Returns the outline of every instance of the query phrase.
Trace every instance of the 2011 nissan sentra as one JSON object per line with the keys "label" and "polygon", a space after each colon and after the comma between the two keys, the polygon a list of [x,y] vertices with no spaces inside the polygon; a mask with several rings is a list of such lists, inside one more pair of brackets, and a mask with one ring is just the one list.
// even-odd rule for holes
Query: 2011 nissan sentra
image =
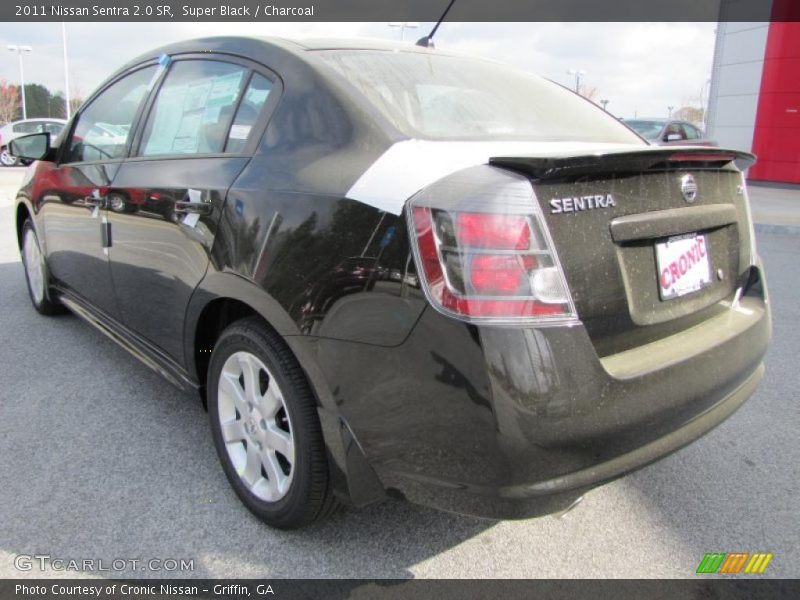
{"label": "2011 nissan sentra", "polygon": [[89,98],[57,139],[40,133],[14,140],[12,154],[35,160],[17,197],[16,225],[31,301],[45,316],[69,308],[181,388],[198,390],[208,407],[213,437],[225,474],[245,506],[270,525],[287,528],[309,524],[341,505],[362,506],[389,496],[457,512],[496,518],[523,518],[566,510],[586,491],[661,458],[696,439],[730,416],[756,390],[772,328],[763,269],[757,257],[743,171],[754,156],[719,148],[651,146],[603,110],[560,86],[502,65],[422,47],[355,41],[291,41],[212,37],[160,48],[125,65]]}

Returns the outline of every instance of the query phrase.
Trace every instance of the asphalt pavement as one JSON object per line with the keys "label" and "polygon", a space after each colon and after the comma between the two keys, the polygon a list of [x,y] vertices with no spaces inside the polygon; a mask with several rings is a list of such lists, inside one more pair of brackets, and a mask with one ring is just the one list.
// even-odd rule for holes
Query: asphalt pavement
{"label": "asphalt pavement", "polygon": [[766,264],[774,318],[774,339],[767,359],[767,376],[754,396],[733,417],[699,441],[648,468],[589,493],[579,507],[562,518],[549,517],[515,522],[495,522],[447,514],[395,500],[361,510],[352,510],[303,532],[282,532],[269,529],[249,514],[232,492],[216,459],[206,414],[195,396],[181,393],[78,318],[68,315],[51,318],[41,317],[30,307],[15,241],[10,197],[20,175],[17,169],[0,169],[0,484],[0,577],[77,576],[71,571],[16,570],[15,557],[43,553],[55,558],[103,560],[108,567],[114,559],[192,560],[192,571],[120,571],[84,573],[106,577],[450,577],[692,577],[705,552],[773,552],[765,577],[800,577],[800,485],[797,478],[800,461],[800,369],[796,368],[800,341],[800,311],[797,295],[800,272],[800,236],[789,229],[758,231],[759,250]]}

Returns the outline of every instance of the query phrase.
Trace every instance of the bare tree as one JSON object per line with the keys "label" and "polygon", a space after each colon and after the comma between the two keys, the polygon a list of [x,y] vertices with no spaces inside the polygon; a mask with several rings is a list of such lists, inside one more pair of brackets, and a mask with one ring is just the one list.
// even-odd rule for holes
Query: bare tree
{"label": "bare tree", "polygon": [[0,80],[0,125],[18,119],[20,102],[19,94],[19,90],[18,86],[8,85],[5,79]]}
{"label": "bare tree", "polygon": [[684,106],[672,112],[672,118],[686,121],[694,123],[704,123],[704,111],[702,108],[694,106]]}
{"label": "bare tree", "polygon": [[72,84],[70,87],[70,115],[75,114],[82,104],[85,98],[80,80],[79,74],[76,74],[72,79]]}
{"label": "bare tree", "polygon": [[578,90],[578,93],[585,98],[593,102],[596,96],[598,92],[598,88],[581,83]]}
{"label": "bare tree", "polygon": [[70,114],[74,114],[80,107],[84,101],[82,97],[78,96],[70,96]]}

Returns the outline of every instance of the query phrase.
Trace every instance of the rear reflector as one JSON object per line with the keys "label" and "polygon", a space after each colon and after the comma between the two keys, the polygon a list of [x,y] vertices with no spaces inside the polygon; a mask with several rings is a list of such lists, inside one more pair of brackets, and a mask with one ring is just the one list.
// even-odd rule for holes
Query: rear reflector
{"label": "rear reflector", "polygon": [[538,323],[559,322],[576,318],[573,304],[547,229],[534,198],[532,186],[526,178],[496,167],[483,166],[467,169],[436,182],[412,198],[408,210],[414,253],[426,295],[436,309],[448,315],[465,320],[497,323],[526,321]]}

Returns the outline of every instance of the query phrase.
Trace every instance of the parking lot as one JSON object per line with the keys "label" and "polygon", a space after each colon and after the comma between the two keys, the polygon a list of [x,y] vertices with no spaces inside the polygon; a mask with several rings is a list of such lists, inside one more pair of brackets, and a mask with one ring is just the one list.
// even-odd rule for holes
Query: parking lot
{"label": "parking lot", "polygon": [[[773,552],[765,577],[800,577],[800,485],[798,481],[800,413],[800,306],[797,295],[800,272],[800,230],[772,227],[759,231],[759,249],[766,264],[774,317],[774,339],[768,356],[766,378],[757,392],[732,418],[698,442],[644,470],[589,493],[578,508],[560,519],[552,517],[514,522],[494,522],[447,514],[393,500],[361,510],[346,512],[309,530],[288,533],[271,530],[252,517],[233,494],[216,459],[206,414],[197,398],[180,392],[75,316],[40,317],[29,303],[13,230],[12,199],[23,169],[0,169],[0,484],[0,577],[43,576],[37,568],[23,573],[14,567],[15,555],[43,554],[66,559],[192,559],[192,572],[148,572],[94,573],[101,576],[284,577],[692,577],[705,552]],[[44,576],[76,576],[50,570]]]}

